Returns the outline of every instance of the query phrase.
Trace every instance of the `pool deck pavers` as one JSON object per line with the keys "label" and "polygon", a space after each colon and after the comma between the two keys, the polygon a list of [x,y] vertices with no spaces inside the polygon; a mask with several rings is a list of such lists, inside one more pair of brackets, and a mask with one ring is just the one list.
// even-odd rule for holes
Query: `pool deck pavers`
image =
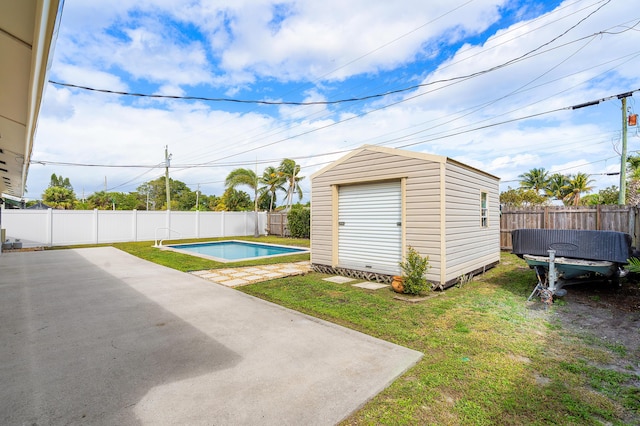
{"label": "pool deck pavers", "polygon": [[[298,275],[303,275],[310,272],[310,262],[306,261],[301,262],[265,265],[247,267],[192,271],[191,274],[215,283],[230,287],[235,287],[252,284],[269,280]],[[370,290],[377,290],[388,287],[390,285],[364,281],[366,282],[354,282],[352,286]],[[347,283],[351,283],[358,280],[341,276],[334,276],[323,279],[326,281],[340,284]]]}
{"label": "pool deck pavers", "polygon": [[303,261],[301,262],[276,264],[255,266],[247,267],[225,268],[210,270],[202,270],[190,272],[191,274],[215,283],[230,287],[234,287],[251,284],[264,281],[298,275],[304,275],[310,271],[310,261]]}
{"label": "pool deck pavers", "polygon": [[384,288],[389,288],[390,286],[391,285],[372,282],[362,282],[360,283],[352,284],[352,286],[366,289],[371,290],[378,290]]}
{"label": "pool deck pavers", "polygon": [[329,282],[336,283],[348,283],[356,280],[348,277],[340,276],[335,276],[333,277],[325,278],[324,280]]}

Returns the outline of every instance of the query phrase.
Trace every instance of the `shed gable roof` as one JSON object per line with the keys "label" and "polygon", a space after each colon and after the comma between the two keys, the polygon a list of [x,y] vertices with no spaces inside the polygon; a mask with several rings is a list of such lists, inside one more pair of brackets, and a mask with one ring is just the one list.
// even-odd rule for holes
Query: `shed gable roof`
{"label": "shed gable roof", "polygon": [[365,151],[369,151],[383,153],[389,155],[400,156],[422,160],[429,162],[444,163],[442,164],[450,163],[455,164],[482,174],[494,179],[499,180],[499,178],[486,172],[452,159],[448,157],[432,154],[423,153],[405,150],[371,145],[365,145],[354,150],[348,154],[312,174],[310,178],[311,180],[346,162]]}

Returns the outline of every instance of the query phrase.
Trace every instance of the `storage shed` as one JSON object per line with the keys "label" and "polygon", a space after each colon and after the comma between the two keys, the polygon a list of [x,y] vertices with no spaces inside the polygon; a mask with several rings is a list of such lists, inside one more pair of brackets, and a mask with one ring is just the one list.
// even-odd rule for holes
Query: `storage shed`
{"label": "storage shed", "polygon": [[461,276],[479,272],[496,265],[500,258],[499,178],[446,157],[383,147],[365,145],[315,173],[311,177],[311,262],[314,270],[389,282],[392,276],[402,274],[398,263],[404,259],[408,245],[414,248],[423,256],[428,256],[430,265],[426,278],[436,286],[446,287],[455,283]]}

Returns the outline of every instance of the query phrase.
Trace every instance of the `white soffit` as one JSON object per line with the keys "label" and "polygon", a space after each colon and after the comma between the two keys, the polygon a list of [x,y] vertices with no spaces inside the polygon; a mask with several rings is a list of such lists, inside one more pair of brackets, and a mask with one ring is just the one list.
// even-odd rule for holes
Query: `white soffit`
{"label": "white soffit", "polygon": [[24,195],[29,164],[43,92],[47,81],[46,76],[49,62],[52,55],[59,17],[64,0],[0,0],[0,80],[0,193],[20,198]]}

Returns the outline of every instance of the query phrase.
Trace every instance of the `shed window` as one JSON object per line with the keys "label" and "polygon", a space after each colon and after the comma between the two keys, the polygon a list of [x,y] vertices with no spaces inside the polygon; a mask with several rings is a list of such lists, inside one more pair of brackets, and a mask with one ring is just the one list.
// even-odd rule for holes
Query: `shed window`
{"label": "shed window", "polygon": [[481,192],[481,226],[484,227],[488,227],[488,217],[487,198],[487,193],[485,192]]}

